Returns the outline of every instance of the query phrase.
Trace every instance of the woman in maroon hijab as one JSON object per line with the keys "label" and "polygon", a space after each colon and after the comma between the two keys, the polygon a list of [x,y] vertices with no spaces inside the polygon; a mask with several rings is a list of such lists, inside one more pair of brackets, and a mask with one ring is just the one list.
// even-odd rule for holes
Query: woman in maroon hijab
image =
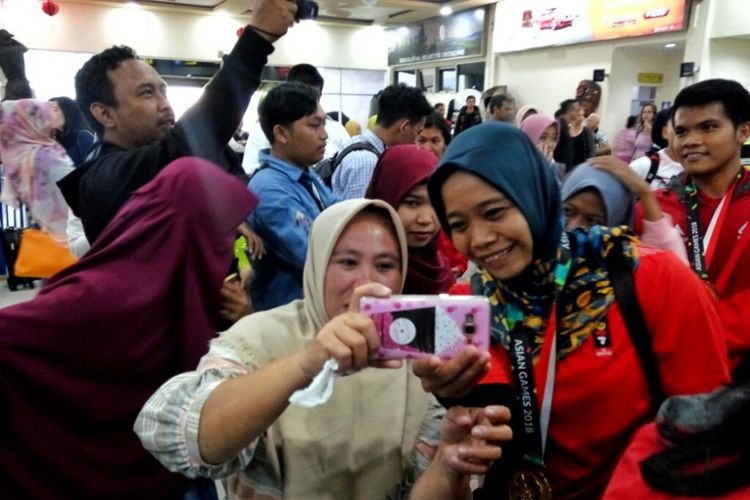
{"label": "woman in maroon hijab", "polygon": [[34,300],[0,310],[0,483],[6,498],[180,498],[190,486],[189,479],[164,470],[141,446],[132,429],[137,414],[150,395],[171,376],[194,368],[216,331],[222,281],[230,266],[235,229],[257,202],[242,183],[204,159],[182,158],[169,165],[153,180],[135,192],[83,259],[51,279]]}
{"label": "woman in maroon hijab", "polygon": [[379,160],[365,195],[366,198],[384,200],[396,209],[405,228],[409,252],[408,272],[404,289],[404,294],[432,294],[445,293],[456,280],[448,260],[438,249],[438,237],[440,226],[429,199],[426,186],[427,180],[436,167],[438,160],[433,153],[413,145],[397,145],[386,150]]}

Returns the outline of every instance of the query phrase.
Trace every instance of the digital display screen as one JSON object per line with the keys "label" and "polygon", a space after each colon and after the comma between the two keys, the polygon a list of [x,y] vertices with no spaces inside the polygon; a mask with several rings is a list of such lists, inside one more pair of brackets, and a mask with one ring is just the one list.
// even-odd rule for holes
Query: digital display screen
{"label": "digital display screen", "polygon": [[469,56],[482,54],[484,43],[484,29],[485,9],[481,8],[457,13],[447,17],[442,16],[428,19],[394,29],[389,30],[388,65],[394,65]]}
{"label": "digital display screen", "polygon": [[688,10],[688,0],[506,0],[497,4],[496,10],[493,48],[495,52],[511,52],[543,47],[649,35],[685,29],[687,25]]}

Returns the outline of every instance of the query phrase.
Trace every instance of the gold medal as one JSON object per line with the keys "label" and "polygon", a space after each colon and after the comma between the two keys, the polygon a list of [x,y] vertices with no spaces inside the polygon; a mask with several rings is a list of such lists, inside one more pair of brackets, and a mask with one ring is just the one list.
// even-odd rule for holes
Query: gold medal
{"label": "gold medal", "polygon": [[512,474],[508,487],[508,496],[510,500],[552,500],[552,494],[551,486],[542,469],[524,465]]}

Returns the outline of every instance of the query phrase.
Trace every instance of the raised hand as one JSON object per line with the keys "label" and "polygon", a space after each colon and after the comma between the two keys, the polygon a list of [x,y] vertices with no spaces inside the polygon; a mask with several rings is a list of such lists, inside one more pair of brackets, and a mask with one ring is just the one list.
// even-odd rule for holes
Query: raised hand
{"label": "raised hand", "polygon": [[471,474],[485,474],[494,461],[501,457],[502,451],[501,444],[512,439],[512,431],[509,425],[510,415],[508,408],[500,406],[489,406],[484,408],[474,408],[452,407],[443,419],[441,441],[435,456],[426,470],[415,484],[410,495],[410,500],[453,500],[471,497],[468,481]]}
{"label": "raised hand", "polygon": [[391,293],[390,289],[380,284],[371,283],[357,287],[354,291],[350,301],[349,311],[338,315],[331,320],[318,332],[313,340],[298,355],[298,365],[305,375],[312,378],[319,373],[327,359],[336,359],[341,373],[347,373],[360,370],[374,364],[378,366],[391,367],[401,366],[400,362],[396,363],[392,362],[387,363],[373,362],[371,358],[376,354],[380,347],[380,337],[371,318],[359,313],[359,299],[364,296],[388,297]]}
{"label": "raised hand", "polygon": [[430,358],[415,360],[413,364],[413,372],[420,378],[425,391],[434,393],[442,397],[455,398],[464,396],[486,375],[490,367],[490,358],[489,353],[479,351],[475,346],[469,346],[452,359],[444,360],[436,356]]}
{"label": "raised hand", "polygon": [[295,1],[291,0],[255,0],[252,11],[252,15],[250,25],[256,28],[257,33],[265,38],[270,42],[273,42],[285,35],[287,31],[294,23],[294,17],[297,11],[297,6]]}

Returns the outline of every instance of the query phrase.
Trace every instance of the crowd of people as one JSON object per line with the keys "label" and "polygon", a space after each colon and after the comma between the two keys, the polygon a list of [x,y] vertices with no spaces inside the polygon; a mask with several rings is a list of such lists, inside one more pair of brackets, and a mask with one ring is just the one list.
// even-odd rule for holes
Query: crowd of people
{"label": "crowd of people", "polygon": [[[42,230],[69,244],[80,260],[46,280],[36,298],[0,310],[0,476],[8,498],[123,498],[217,499],[219,482],[228,499],[491,499],[742,498],[750,489],[745,471],[750,445],[744,423],[750,411],[750,335],[743,319],[750,308],[750,230],[750,172],[740,163],[740,150],[750,135],[750,93],[734,80],[712,79],[686,86],[663,111],[649,102],[612,143],[598,127],[600,118],[577,99],[564,99],[555,114],[500,93],[480,102],[470,95],[454,119],[416,88],[393,84],[380,91],[372,126],[342,125],[320,106],[324,79],[311,64],[299,64],[260,101],[258,122],[243,136],[240,124],[274,45],[293,25],[297,5],[285,0],[256,0],[250,22],[197,102],[176,120],[162,78],[129,47],[117,45],[91,57],[75,75],[76,99],[3,101],[0,117],[0,156],[6,175],[2,196],[7,203],[25,203]],[[382,331],[360,305],[362,297],[386,298],[402,294],[486,297],[490,311],[489,351],[468,343],[452,358],[425,355],[413,360],[378,358]],[[244,143],[243,161],[229,146],[232,141]]]}

